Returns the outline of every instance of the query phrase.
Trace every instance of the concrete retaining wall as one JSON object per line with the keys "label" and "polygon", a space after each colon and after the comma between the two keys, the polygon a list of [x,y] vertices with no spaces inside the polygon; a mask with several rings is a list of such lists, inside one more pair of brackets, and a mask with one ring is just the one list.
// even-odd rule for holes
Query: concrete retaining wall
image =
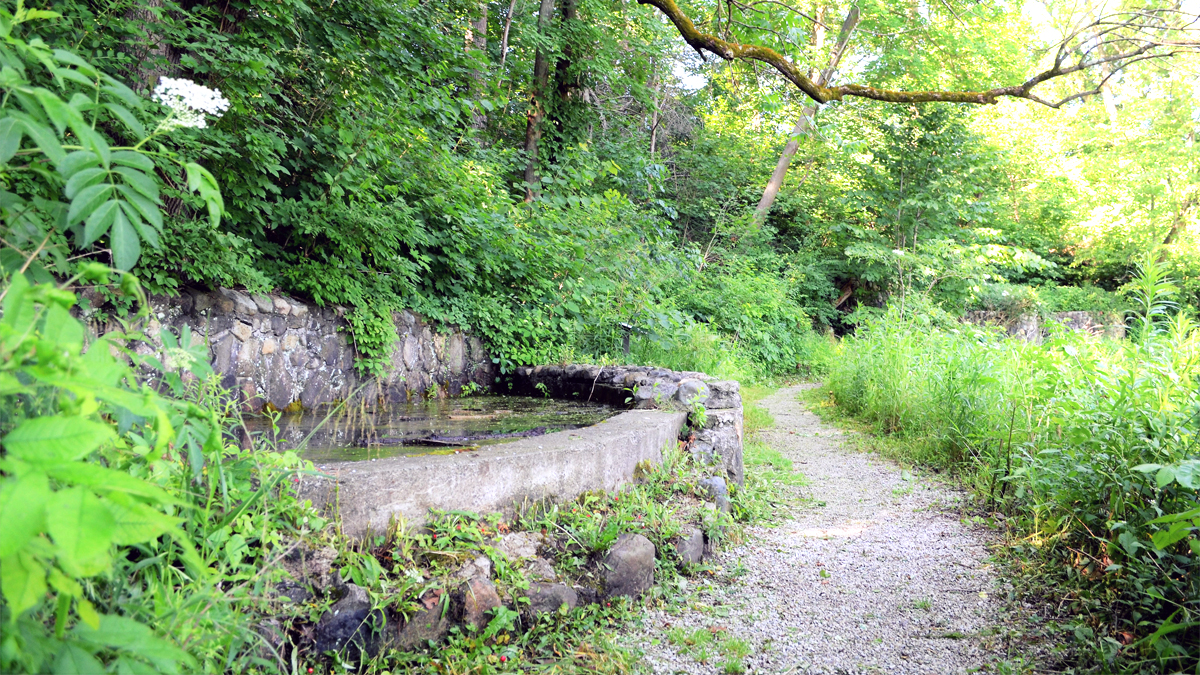
{"label": "concrete retaining wall", "polygon": [[[493,382],[493,365],[479,338],[454,328],[438,331],[419,316],[408,311],[393,314],[399,340],[394,346],[387,372],[382,378],[363,377],[354,369],[355,351],[346,328],[344,307],[322,308],[279,295],[252,295],[229,289],[211,291],[189,290],[174,298],[151,297],[153,317],[145,331],[153,343],[136,346],[143,354],[162,350],[157,335],[166,326],[177,335],[185,324],[206,345],[211,363],[223,386],[237,393],[245,410],[255,413],[268,404],[281,410],[297,404],[309,409],[348,397],[365,385],[357,396],[371,402],[401,403],[416,395],[458,395],[466,383],[473,382],[487,389]],[[95,321],[94,312],[82,312],[95,336],[117,327]],[[89,297],[87,307],[98,307],[103,301],[98,297]]]}
{"label": "concrete retaining wall", "polygon": [[663,447],[676,442],[687,416],[683,412],[631,411],[613,417],[592,427],[544,435],[455,455],[436,455],[324,464],[319,467],[329,478],[303,477],[300,494],[330,513],[340,514],[343,532],[358,539],[369,532],[384,533],[392,520],[412,527],[424,522],[430,510],[467,510],[482,514],[500,512],[510,516],[522,505],[544,500],[565,501],[591,490],[613,490],[632,480],[639,462],[661,463]]}
{"label": "concrete retaining wall", "polygon": [[691,410],[696,404],[704,409],[706,421],[685,440],[693,458],[705,464],[717,466],[725,472],[725,479],[744,485],[743,446],[743,411],[739,382],[719,380],[699,372],[679,372],[660,368],[637,366],[599,366],[583,364],[574,365],[523,367],[498,383],[498,388],[516,393],[598,401],[644,409]]}

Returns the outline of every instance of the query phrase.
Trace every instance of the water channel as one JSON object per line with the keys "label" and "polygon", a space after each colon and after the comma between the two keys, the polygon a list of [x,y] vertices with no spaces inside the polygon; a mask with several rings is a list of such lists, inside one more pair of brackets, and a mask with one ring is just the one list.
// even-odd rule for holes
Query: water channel
{"label": "water channel", "polygon": [[315,461],[351,461],[410,455],[443,454],[472,451],[484,446],[508,442],[519,438],[591,426],[623,410],[612,405],[537,397],[484,395],[450,399],[436,399],[374,409],[348,407],[332,413],[327,409],[280,415],[274,431],[269,416],[255,416],[246,419],[246,428],[253,435],[274,436],[280,450],[302,448],[302,456]]}

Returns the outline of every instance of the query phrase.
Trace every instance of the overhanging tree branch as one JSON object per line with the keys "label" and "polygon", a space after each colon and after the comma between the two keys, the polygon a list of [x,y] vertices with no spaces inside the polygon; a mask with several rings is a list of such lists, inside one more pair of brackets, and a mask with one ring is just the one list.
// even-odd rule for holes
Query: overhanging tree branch
{"label": "overhanging tree branch", "polygon": [[[699,30],[674,0],[638,0],[639,4],[651,5],[669,18],[686,42],[703,57],[706,50],[726,60],[751,60],[768,64],[816,102],[822,104],[849,96],[894,103],[944,102],[978,104],[993,104],[1003,97],[1022,98],[1055,108],[1073,100],[1096,93],[1099,89],[1077,93],[1053,102],[1033,93],[1034,88],[1048,81],[1105,64],[1113,64],[1114,71],[1136,61],[1168,58],[1182,52],[1193,52],[1200,48],[1200,39],[1178,39],[1175,34],[1191,30],[1200,18],[1175,8],[1130,10],[1104,15],[1075,30],[1058,45],[1053,65],[1020,84],[979,91],[909,91],[891,90],[858,84],[827,86],[808,77],[802,68],[780,53],[768,47],[731,41]],[[1094,57],[1097,44],[1107,41],[1129,46],[1113,56]],[[1087,36],[1102,32],[1108,40],[1094,40],[1089,45]],[[1068,65],[1071,54],[1079,54],[1078,59]]]}

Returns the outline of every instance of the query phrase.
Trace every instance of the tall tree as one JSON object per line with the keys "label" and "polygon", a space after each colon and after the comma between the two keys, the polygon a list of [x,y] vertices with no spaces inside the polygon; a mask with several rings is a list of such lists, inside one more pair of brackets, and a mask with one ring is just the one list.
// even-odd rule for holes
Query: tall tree
{"label": "tall tree", "polygon": [[540,195],[539,184],[540,180],[537,172],[538,156],[538,147],[542,134],[542,124],[546,114],[545,99],[549,83],[550,61],[550,51],[545,43],[549,24],[552,19],[554,10],[554,0],[541,0],[537,23],[539,35],[544,42],[538,47],[535,57],[534,74],[528,111],[524,149],[527,160],[524,176],[526,187],[526,201],[532,201]]}
{"label": "tall tree", "polygon": [[[755,211],[755,224],[760,225],[764,222],[782,186],[792,160],[798,150],[800,138],[808,133],[814,127],[817,105],[813,104],[804,107],[798,120],[792,131]],[[850,8],[843,22],[838,40],[830,55],[828,64],[817,76],[815,81],[822,86],[831,80],[847,48],[850,38],[860,22],[859,8],[856,4]],[[819,51],[824,45],[824,37],[823,12],[818,11],[815,18],[816,26],[814,33],[813,46]]]}

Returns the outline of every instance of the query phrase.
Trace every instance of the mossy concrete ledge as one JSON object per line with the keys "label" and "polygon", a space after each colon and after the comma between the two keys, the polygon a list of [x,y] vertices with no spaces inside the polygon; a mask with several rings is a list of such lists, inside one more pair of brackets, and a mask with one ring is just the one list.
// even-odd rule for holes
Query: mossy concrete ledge
{"label": "mossy concrete ledge", "polygon": [[511,517],[521,506],[542,500],[565,501],[592,490],[613,490],[633,480],[639,462],[661,463],[663,447],[677,442],[686,419],[686,413],[642,410],[622,413],[591,427],[548,434],[454,455],[431,455],[319,464],[323,477],[303,476],[300,493],[328,514],[339,516],[344,534],[356,538],[386,531],[393,519],[410,527],[423,523],[431,510],[466,510],[482,514],[499,512]]}

